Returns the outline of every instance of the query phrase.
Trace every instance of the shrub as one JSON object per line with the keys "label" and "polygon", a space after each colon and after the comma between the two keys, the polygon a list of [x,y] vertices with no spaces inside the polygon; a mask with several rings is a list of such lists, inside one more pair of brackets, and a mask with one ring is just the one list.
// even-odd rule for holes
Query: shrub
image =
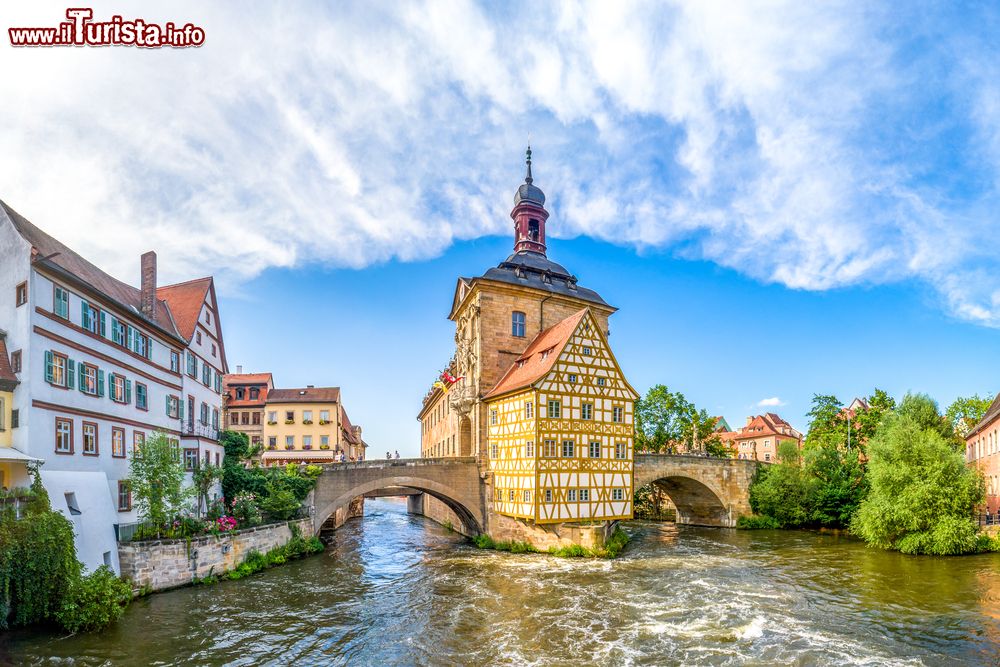
{"label": "shrub", "polygon": [[56,614],[56,619],[68,632],[87,632],[101,629],[120,618],[131,598],[131,586],[125,581],[118,577],[106,566],[101,566],[92,573],[72,580]]}
{"label": "shrub", "polygon": [[270,517],[277,520],[287,520],[293,517],[298,511],[301,504],[292,491],[269,486],[267,495],[260,504],[262,510]]}
{"label": "shrub", "polygon": [[256,494],[249,491],[242,491],[235,496],[232,502],[232,514],[239,522],[241,526],[255,526],[260,524],[262,520],[262,514],[260,508],[258,507]]}
{"label": "shrub", "polygon": [[737,528],[749,530],[768,529],[777,529],[781,528],[781,524],[773,517],[761,515],[750,515],[748,516],[740,516],[737,521]]}

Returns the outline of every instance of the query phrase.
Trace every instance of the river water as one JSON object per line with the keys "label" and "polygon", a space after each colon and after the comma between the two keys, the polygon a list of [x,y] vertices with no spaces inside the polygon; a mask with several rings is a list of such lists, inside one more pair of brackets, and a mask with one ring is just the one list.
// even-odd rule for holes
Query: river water
{"label": "river water", "polygon": [[149,596],[132,604],[122,621],[103,634],[65,637],[37,630],[0,634],[0,665],[714,665],[1000,665],[1000,555],[951,558],[910,557],[873,550],[842,536],[807,532],[745,531],[680,527],[665,523],[633,522],[625,525],[634,540],[617,561],[581,560],[479,551],[432,522],[405,514],[405,502],[395,499],[368,500],[365,519],[345,524],[326,553],[237,581]]}

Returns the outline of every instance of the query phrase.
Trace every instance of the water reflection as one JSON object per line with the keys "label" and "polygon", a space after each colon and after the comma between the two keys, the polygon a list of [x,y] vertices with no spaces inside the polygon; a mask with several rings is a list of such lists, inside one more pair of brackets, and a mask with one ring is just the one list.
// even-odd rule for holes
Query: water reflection
{"label": "water reflection", "polygon": [[839,665],[991,665],[1000,662],[1000,557],[984,556],[950,559],[908,557],[871,550],[842,535],[768,531],[752,532],[675,527],[671,524],[635,522],[627,526],[635,541],[617,561],[584,561],[478,551],[437,525],[405,514],[405,503],[390,499],[369,501],[366,520],[342,527],[327,553],[240,581],[158,595],[134,603],[123,621],[103,635],[64,638],[40,631],[23,631],[0,636],[0,665],[254,665],[258,664],[463,665],[478,664],[725,665],[820,664]]}

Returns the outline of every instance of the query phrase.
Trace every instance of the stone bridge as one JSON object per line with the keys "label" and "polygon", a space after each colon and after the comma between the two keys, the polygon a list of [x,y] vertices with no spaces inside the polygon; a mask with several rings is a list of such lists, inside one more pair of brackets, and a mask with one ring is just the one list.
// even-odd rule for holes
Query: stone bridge
{"label": "stone bridge", "polygon": [[[455,528],[468,536],[490,531],[487,498],[492,497],[474,456],[453,458],[377,460],[353,463],[326,464],[315,488],[313,524],[317,533],[327,522],[338,528],[348,517],[361,515],[357,499],[364,496],[409,495],[411,511],[421,514],[418,492],[437,499],[451,511],[462,525]],[[751,513],[748,497],[749,486],[759,464],[752,461],[666,454],[639,454],[635,456],[634,483],[636,489],[652,483],[667,494],[677,508],[677,522],[692,525],[734,527],[738,516]]]}
{"label": "stone bridge", "polygon": [[651,483],[667,494],[677,509],[677,523],[693,525],[735,527],[738,516],[751,514],[749,503],[749,486],[760,464],[756,461],[696,456],[660,454],[636,454],[634,461],[634,485],[636,489]]}

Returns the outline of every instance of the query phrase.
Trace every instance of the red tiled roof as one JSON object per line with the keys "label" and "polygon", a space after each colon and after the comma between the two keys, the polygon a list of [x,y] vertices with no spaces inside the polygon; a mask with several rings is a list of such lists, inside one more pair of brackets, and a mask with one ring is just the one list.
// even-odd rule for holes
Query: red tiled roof
{"label": "red tiled roof", "polygon": [[525,351],[511,366],[500,380],[483,398],[488,398],[530,386],[544,376],[550,371],[563,348],[589,310],[585,308],[540,333],[534,338]]}
{"label": "red tiled roof", "polygon": [[273,384],[272,373],[246,373],[244,374],[226,374],[223,379],[223,386],[236,385],[265,384]]}
{"label": "red tiled roof", "polygon": [[978,434],[984,428],[994,421],[1000,414],[1000,393],[998,393],[988,408],[983,417],[966,436],[967,440]]}
{"label": "red tiled roof", "polygon": [[348,417],[345,409],[341,402],[340,407],[341,426],[344,438],[348,442],[352,444],[360,444],[358,439],[354,432],[353,426]]}
{"label": "red tiled roof", "polygon": [[267,403],[337,403],[340,399],[340,387],[308,387],[306,388],[280,389],[273,389],[268,392]]}
{"label": "red tiled roof", "polygon": [[11,367],[5,341],[5,339],[0,335],[0,388],[9,391],[13,390],[14,386],[19,382]]}
{"label": "red tiled roof", "polygon": [[68,274],[124,308],[132,315],[150,322],[172,336],[178,337],[180,333],[174,324],[170,310],[161,301],[156,310],[155,319],[149,319],[142,311],[141,290],[112,277],[56,239],[44,232],[8,206],[5,202],[0,201],[0,206],[12,222],[15,229],[37,252],[39,265],[52,267],[57,272]]}
{"label": "red tiled roof", "polygon": [[211,277],[206,277],[172,285],[157,288],[157,296],[168,304],[180,335],[188,341],[192,339],[207,293],[211,286],[213,281]]}
{"label": "red tiled roof", "polygon": [[[751,422],[737,431],[733,439],[748,439],[766,436],[780,436],[797,438],[802,437],[790,424],[775,413],[767,413],[763,415],[758,415],[753,418]],[[786,432],[782,429],[788,429],[791,432]]]}

